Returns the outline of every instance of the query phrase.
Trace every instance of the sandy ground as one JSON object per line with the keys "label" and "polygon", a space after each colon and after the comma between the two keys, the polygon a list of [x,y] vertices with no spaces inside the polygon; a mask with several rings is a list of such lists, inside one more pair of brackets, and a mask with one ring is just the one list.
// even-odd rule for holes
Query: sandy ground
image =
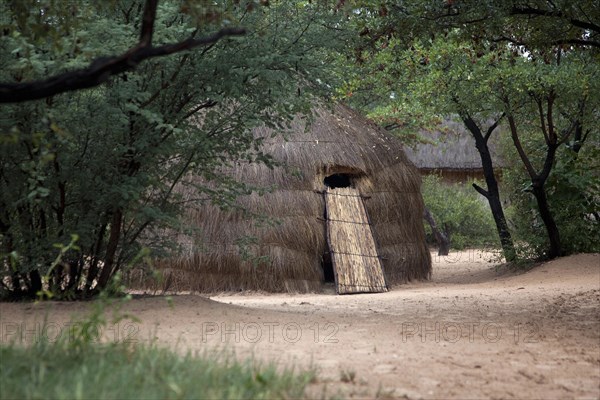
{"label": "sandy ground", "polygon": [[[194,295],[173,296],[171,305],[162,297],[137,298],[125,305],[125,311],[135,314],[141,321],[109,324],[101,334],[114,340],[154,341],[184,351],[228,350],[243,358],[249,356],[286,365],[317,368],[319,378],[310,388],[310,394],[359,398],[519,398],[534,399],[600,398],[600,254],[589,254],[572,256],[550,262],[523,273],[510,272],[488,261],[488,254],[470,250],[443,258],[435,257],[433,281],[412,283],[382,294],[334,295],[332,287],[324,294],[296,295],[266,294],[220,295],[209,299]],[[30,341],[44,335],[51,340],[68,332],[68,322],[72,316],[83,312],[90,303],[54,303],[43,304],[0,303],[0,341]]]}

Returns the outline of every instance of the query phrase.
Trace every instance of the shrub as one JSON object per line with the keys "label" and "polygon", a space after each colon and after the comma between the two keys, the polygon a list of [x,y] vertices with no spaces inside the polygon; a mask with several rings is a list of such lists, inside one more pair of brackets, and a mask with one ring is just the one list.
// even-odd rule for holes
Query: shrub
{"label": "shrub", "polygon": [[[581,252],[600,252],[600,243],[597,239],[600,235],[600,182],[598,175],[600,149],[597,145],[597,139],[590,137],[587,143],[577,152],[573,150],[572,143],[559,148],[554,168],[546,184],[546,191],[551,211],[559,231],[563,250],[566,255]],[[510,203],[506,213],[514,233],[520,258],[536,259],[543,258],[547,248],[547,235],[534,198],[530,192],[530,182],[523,169],[515,167],[506,170],[504,174],[504,182]],[[512,151],[505,151],[507,158],[518,156]],[[537,145],[534,141],[524,141],[525,145],[532,147]],[[510,150],[509,144],[503,144]]]}
{"label": "shrub", "polygon": [[[221,207],[235,207],[236,196],[258,189],[234,180],[223,173],[238,162],[254,162],[272,166],[272,159],[260,151],[260,140],[253,139],[252,128],[265,125],[283,132],[296,113],[308,113],[313,103],[311,96],[325,90],[324,46],[314,47],[315,37],[328,46],[337,42],[337,38],[323,41],[328,23],[315,23],[314,13],[299,13],[294,2],[280,2],[250,14],[232,2],[208,2],[231,23],[251,27],[252,33],[235,40],[224,40],[203,49],[148,60],[92,89],[64,93],[42,100],[2,105],[0,121],[0,298],[36,298],[41,291],[52,292],[55,299],[76,299],[92,297],[108,285],[112,276],[128,267],[143,248],[151,249],[153,257],[167,257],[178,245],[165,230],[181,231],[180,217],[185,210],[210,202]],[[137,37],[142,12],[128,2],[77,2],[77,8],[69,2],[57,2],[40,14],[35,12],[37,1],[31,0],[14,7],[0,2],[0,20],[7,32],[0,43],[0,82],[32,81],[89,65],[95,58],[123,52]],[[175,43],[192,35],[199,37],[216,31],[222,26],[219,17],[201,23],[185,13],[180,1],[162,1],[153,28],[155,43]],[[69,249],[56,264],[56,246]],[[282,21],[278,29],[273,29],[273,20]],[[77,243],[71,243],[72,235],[77,235]]]}
{"label": "shrub", "polygon": [[[498,241],[492,215],[487,204],[481,196],[471,188],[470,183],[458,184],[443,184],[439,175],[428,175],[423,179],[422,192],[425,205],[433,216],[439,228],[450,237],[451,247],[458,249],[474,246],[498,246]],[[425,230],[429,244],[435,242],[429,225],[424,221]]]}

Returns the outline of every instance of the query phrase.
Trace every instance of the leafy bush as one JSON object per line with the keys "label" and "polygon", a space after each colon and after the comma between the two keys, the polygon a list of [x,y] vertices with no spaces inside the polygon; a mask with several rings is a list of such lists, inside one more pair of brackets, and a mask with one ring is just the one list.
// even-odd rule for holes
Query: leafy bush
{"label": "leafy bush", "polygon": [[[90,298],[108,285],[112,276],[129,265],[143,247],[153,250],[153,256],[166,256],[175,246],[172,239],[163,233],[168,229],[179,230],[178,223],[182,211],[206,201],[222,207],[234,206],[236,197],[255,189],[234,181],[220,172],[239,162],[273,163],[250,133],[253,127],[265,125],[283,130],[296,113],[307,113],[312,105],[311,95],[321,91],[326,57],[324,47],[314,47],[316,39],[329,46],[337,39],[323,40],[328,23],[315,21],[313,13],[299,11],[294,2],[280,2],[251,13],[232,2],[213,3],[229,21],[253,28],[245,37],[223,40],[208,47],[142,62],[135,70],[122,73],[105,84],[86,90],[65,93],[42,100],[2,105],[0,123],[0,297],[34,298],[45,289],[62,299]],[[37,2],[30,1],[21,6],[0,3],[0,20],[6,32],[0,44],[0,83],[32,81],[88,65],[95,58],[125,51],[138,37],[143,2],[83,2],[77,7],[59,2],[36,15]],[[193,35],[207,35],[221,27],[218,20],[195,21],[176,0],[161,1],[154,28],[154,43],[174,43]],[[61,264],[53,267],[57,246],[68,247],[74,234],[79,240],[63,255]],[[66,30],[50,37],[43,36],[63,24]],[[202,178],[190,183],[189,175]]]}
{"label": "leafy bush", "polygon": [[[598,238],[600,234],[600,180],[598,176],[600,153],[598,139],[590,135],[586,143],[575,151],[573,142],[567,144],[558,149],[554,169],[547,182],[546,188],[549,204],[560,234],[562,249],[566,255],[581,252],[600,252],[600,244]],[[547,248],[547,235],[534,198],[530,192],[530,180],[523,169],[514,167],[504,171],[504,182],[510,203],[507,209],[507,215],[517,241],[517,249],[520,258],[529,259],[543,258]],[[510,143],[503,143],[507,159],[518,157]],[[522,143],[530,149],[534,149],[540,145],[530,138],[526,138]],[[542,163],[541,159],[536,159],[537,164]]]}
{"label": "leafy bush", "polygon": [[[468,183],[462,184],[444,184],[439,175],[428,175],[423,180],[422,193],[425,204],[433,216],[439,228],[450,237],[451,246],[456,249],[461,249],[472,246],[498,246],[498,240],[492,215],[486,202]],[[424,221],[428,242],[434,243],[434,239],[429,225]]]}

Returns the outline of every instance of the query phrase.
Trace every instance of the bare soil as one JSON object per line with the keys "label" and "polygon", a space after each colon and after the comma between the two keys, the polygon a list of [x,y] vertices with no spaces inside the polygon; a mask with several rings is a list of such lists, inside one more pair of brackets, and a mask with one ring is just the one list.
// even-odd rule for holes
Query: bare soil
{"label": "bare soil", "polygon": [[[310,388],[311,395],[362,398],[496,398],[543,399],[600,398],[600,254],[584,254],[567,257],[540,265],[526,272],[511,272],[489,260],[490,254],[478,251],[466,251],[441,258],[434,255],[433,281],[412,283],[381,294],[335,295],[332,287],[322,294],[266,294],[220,295],[210,298],[190,294],[173,296],[171,302],[160,296],[141,296],[127,303],[123,310],[137,316],[141,321],[110,324],[101,335],[112,340],[154,341],[181,351],[201,352],[223,349],[241,358],[252,356],[259,360],[276,362],[283,366],[315,367],[318,378]],[[91,303],[50,302],[45,304],[0,303],[0,340],[28,342],[42,336],[53,339],[68,332],[67,325],[72,316],[83,314]]]}

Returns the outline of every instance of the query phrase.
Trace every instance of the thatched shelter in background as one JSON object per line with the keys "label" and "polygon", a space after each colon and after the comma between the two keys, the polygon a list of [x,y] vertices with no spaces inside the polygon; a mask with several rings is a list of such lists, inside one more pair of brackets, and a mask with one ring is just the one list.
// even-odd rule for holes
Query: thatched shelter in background
{"label": "thatched shelter in background", "polygon": [[[262,149],[282,165],[272,169],[260,164],[241,162],[228,172],[235,179],[249,184],[275,188],[272,192],[262,195],[254,194],[240,198],[238,202],[251,212],[271,217],[274,224],[259,224],[238,211],[223,211],[211,205],[189,212],[186,220],[200,228],[199,237],[182,239],[183,250],[179,257],[161,261],[160,266],[178,277],[177,290],[196,290],[205,292],[251,290],[280,291],[319,291],[325,281],[332,280],[330,245],[327,232],[326,193],[334,193],[336,187],[352,187],[364,205],[368,222],[377,248],[375,257],[382,261],[386,285],[393,285],[416,279],[427,279],[431,272],[430,254],[425,241],[422,219],[423,203],[420,191],[420,174],[406,157],[399,141],[345,106],[339,105],[332,109],[320,108],[313,123],[305,130],[305,120],[298,117],[292,124],[293,132],[285,140],[282,136],[271,137],[273,132],[267,128],[254,129],[254,137],[266,138]],[[255,258],[245,260],[240,251],[240,243],[245,236],[255,238],[248,248]],[[356,242],[354,251],[361,252],[362,241],[345,232],[347,245]],[[354,210],[340,210],[341,219],[353,218]]]}
{"label": "thatched shelter in background", "polygon": [[[407,156],[417,167],[422,175],[439,174],[444,182],[451,183],[465,182],[473,179],[484,180],[483,170],[480,156],[475,146],[475,140],[465,128],[463,123],[448,119],[443,122],[440,129],[435,131],[423,131],[419,134],[428,142],[416,145],[414,149],[406,148],[405,152]],[[505,163],[500,154],[499,132],[495,132],[490,138],[488,144],[494,164],[495,170],[499,179]]]}

